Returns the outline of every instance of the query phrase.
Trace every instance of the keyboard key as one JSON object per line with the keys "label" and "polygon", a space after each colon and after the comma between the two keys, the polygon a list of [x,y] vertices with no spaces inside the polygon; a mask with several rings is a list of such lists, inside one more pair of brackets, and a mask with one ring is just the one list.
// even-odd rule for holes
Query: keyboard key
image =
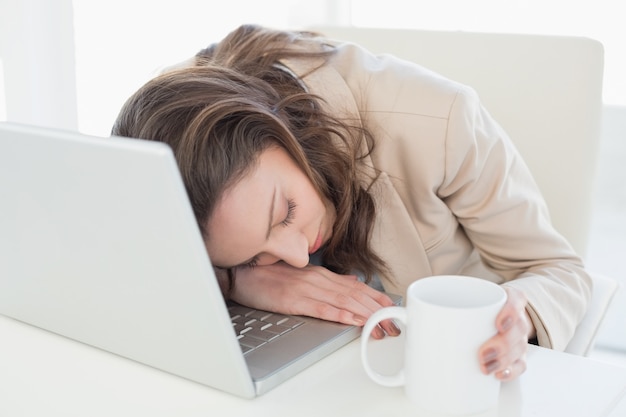
{"label": "keyboard key", "polygon": [[268,317],[272,316],[273,313],[268,312],[264,311],[256,310],[245,316],[248,317],[253,318],[260,321],[265,321]]}
{"label": "keyboard key", "polygon": [[295,328],[305,322],[295,317],[258,310],[235,304],[231,304],[228,308],[233,327],[237,335],[240,346],[244,354],[250,353],[256,348],[274,340]]}
{"label": "keyboard key", "polygon": [[302,322],[304,321],[289,317],[284,317],[276,322],[275,324],[280,325],[291,328],[295,328],[304,323]]}
{"label": "keyboard key", "polygon": [[250,314],[256,310],[243,306],[237,305],[233,305],[228,308],[231,318],[238,315],[244,316],[244,317]]}
{"label": "keyboard key", "polygon": [[266,331],[274,332],[280,334],[278,335],[282,335],[292,330],[292,328],[285,326],[278,325],[274,325],[271,327],[266,329]]}
{"label": "keyboard key", "polygon": [[252,329],[244,335],[247,337],[251,337],[256,338],[262,340],[266,342],[270,341],[279,336],[279,334],[259,329]]}
{"label": "keyboard key", "polygon": [[266,343],[267,342],[258,338],[250,337],[246,336],[248,335],[243,335],[239,340],[240,345],[242,345],[248,347],[252,349],[256,348]]}

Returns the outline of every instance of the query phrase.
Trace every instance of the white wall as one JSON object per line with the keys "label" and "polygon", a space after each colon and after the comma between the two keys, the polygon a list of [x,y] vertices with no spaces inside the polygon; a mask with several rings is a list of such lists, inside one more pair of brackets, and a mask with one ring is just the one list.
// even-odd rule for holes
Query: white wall
{"label": "white wall", "polygon": [[611,0],[508,0],[439,0],[435,1],[413,0],[329,0],[321,1],[287,0],[232,0],[227,2],[187,0],[156,2],[149,0],[111,0],[104,2],[88,0],[0,0],[0,56],[4,69],[5,118],[51,125],[74,126],[87,133],[106,134],[123,100],[162,66],[191,55],[211,41],[217,40],[239,24],[252,22],[283,28],[301,27],[332,23],[365,26],[412,27],[430,29],[545,33],[594,37],[604,43],[605,49],[605,77],[604,100],[607,105],[626,105],[626,56],[623,52],[623,41],[626,37],[626,25],[621,24],[619,2]]}
{"label": "white wall", "polygon": [[2,86],[0,100],[5,119],[19,122],[54,127],[77,129],[77,113],[74,51],[73,46],[74,38],[71,0],[0,0],[0,60],[2,60]]}
{"label": "white wall", "polygon": [[605,49],[604,102],[608,105],[626,106],[626,57],[624,45],[626,38],[626,27],[623,23],[623,2],[614,0],[457,0],[386,0],[382,3],[378,0],[352,0],[351,5],[351,23],[358,26],[412,28],[439,30],[458,30],[488,32],[504,32],[578,36],[591,37],[603,43]]}
{"label": "white wall", "polygon": [[106,135],[125,99],[163,67],[186,59],[208,44],[219,40],[229,32],[244,23],[256,23],[272,27],[287,28],[302,26],[307,22],[328,21],[328,16],[341,14],[340,7],[341,3],[334,0],[307,2],[300,0],[272,0],[268,1],[248,0],[211,1],[181,0],[170,2],[147,0],[108,0],[104,3],[91,0],[74,0],[76,59],[80,130],[87,133]]}

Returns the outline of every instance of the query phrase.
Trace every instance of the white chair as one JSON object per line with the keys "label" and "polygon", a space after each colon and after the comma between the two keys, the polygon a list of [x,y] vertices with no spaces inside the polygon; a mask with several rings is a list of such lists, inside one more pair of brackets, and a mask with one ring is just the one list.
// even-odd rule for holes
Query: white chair
{"label": "white chair", "polygon": [[[428,67],[450,78],[471,86],[477,91],[486,107],[510,135],[529,166],[548,204],[554,225],[567,238],[582,257],[586,255],[592,208],[592,189],[596,169],[599,144],[602,103],[603,47],[599,42],[587,38],[533,35],[360,28],[350,27],[315,27],[314,30],[333,38],[355,42],[376,53],[389,53]],[[594,288],[590,307],[566,351],[574,354],[587,355],[593,347],[595,337],[618,287],[617,280],[593,274]]]}

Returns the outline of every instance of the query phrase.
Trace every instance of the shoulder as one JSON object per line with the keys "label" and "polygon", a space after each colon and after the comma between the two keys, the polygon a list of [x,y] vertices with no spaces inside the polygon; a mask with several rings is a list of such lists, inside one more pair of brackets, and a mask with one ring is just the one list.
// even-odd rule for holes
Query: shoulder
{"label": "shoulder", "polygon": [[337,90],[337,85],[343,83],[352,96],[362,122],[374,135],[376,142],[376,150],[372,157],[377,168],[391,173],[408,166],[414,172],[428,177],[433,175],[440,181],[444,158],[450,157],[449,153],[465,152],[472,144],[477,120],[490,117],[483,111],[478,94],[473,88],[445,77],[417,63],[406,61],[391,55],[376,55],[357,45],[346,43],[336,44],[337,52],[330,61],[325,73],[336,72],[339,76],[331,83],[325,83],[324,90]]}
{"label": "shoulder", "polygon": [[311,88],[311,92],[324,98],[334,114],[354,115],[374,135],[378,149],[390,147],[398,151],[397,156],[401,156],[403,151],[426,151],[431,154],[443,150],[444,142],[461,140],[472,136],[469,132],[474,128],[473,123],[481,113],[482,105],[476,91],[471,87],[448,78],[417,63],[404,60],[388,54],[376,55],[358,45],[350,43],[335,43],[336,52],[324,66],[320,67],[304,79]]}
{"label": "shoulder", "polygon": [[379,171],[385,172],[396,179],[410,177],[431,188],[436,187],[444,178],[448,159],[456,160],[473,146],[475,123],[477,119],[488,117],[483,111],[478,95],[471,87],[445,77],[417,63],[407,61],[388,54],[377,55],[356,44],[328,41],[335,49],[335,53],[323,64],[309,60],[293,60],[285,63],[294,73],[301,77],[311,93],[322,97],[332,114],[358,120],[373,134],[375,147],[371,155],[371,163]]}
{"label": "shoulder", "polygon": [[335,43],[336,54],[328,61],[326,72],[335,71],[353,94],[361,112],[401,112],[441,118],[449,117],[452,106],[462,107],[477,105],[478,97],[472,88],[442,75],[416,62],[410,62],[389,54],[374,54],[359,45],[348,43]]}

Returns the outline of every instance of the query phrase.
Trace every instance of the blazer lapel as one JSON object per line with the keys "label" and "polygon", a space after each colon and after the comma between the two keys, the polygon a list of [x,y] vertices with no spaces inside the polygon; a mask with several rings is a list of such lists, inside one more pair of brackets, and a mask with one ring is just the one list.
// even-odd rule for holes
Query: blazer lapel
{"label": "blazer lapel", "polygon": [[378,211],[371,238],[372,249],[386,262],[390,271],[381,279],[386,291],[404,296],[407,288],[412,282],[419,278],[432,275],[433,273],[420,236],[403,203],[386,173],[382,173],[371,189]]}

